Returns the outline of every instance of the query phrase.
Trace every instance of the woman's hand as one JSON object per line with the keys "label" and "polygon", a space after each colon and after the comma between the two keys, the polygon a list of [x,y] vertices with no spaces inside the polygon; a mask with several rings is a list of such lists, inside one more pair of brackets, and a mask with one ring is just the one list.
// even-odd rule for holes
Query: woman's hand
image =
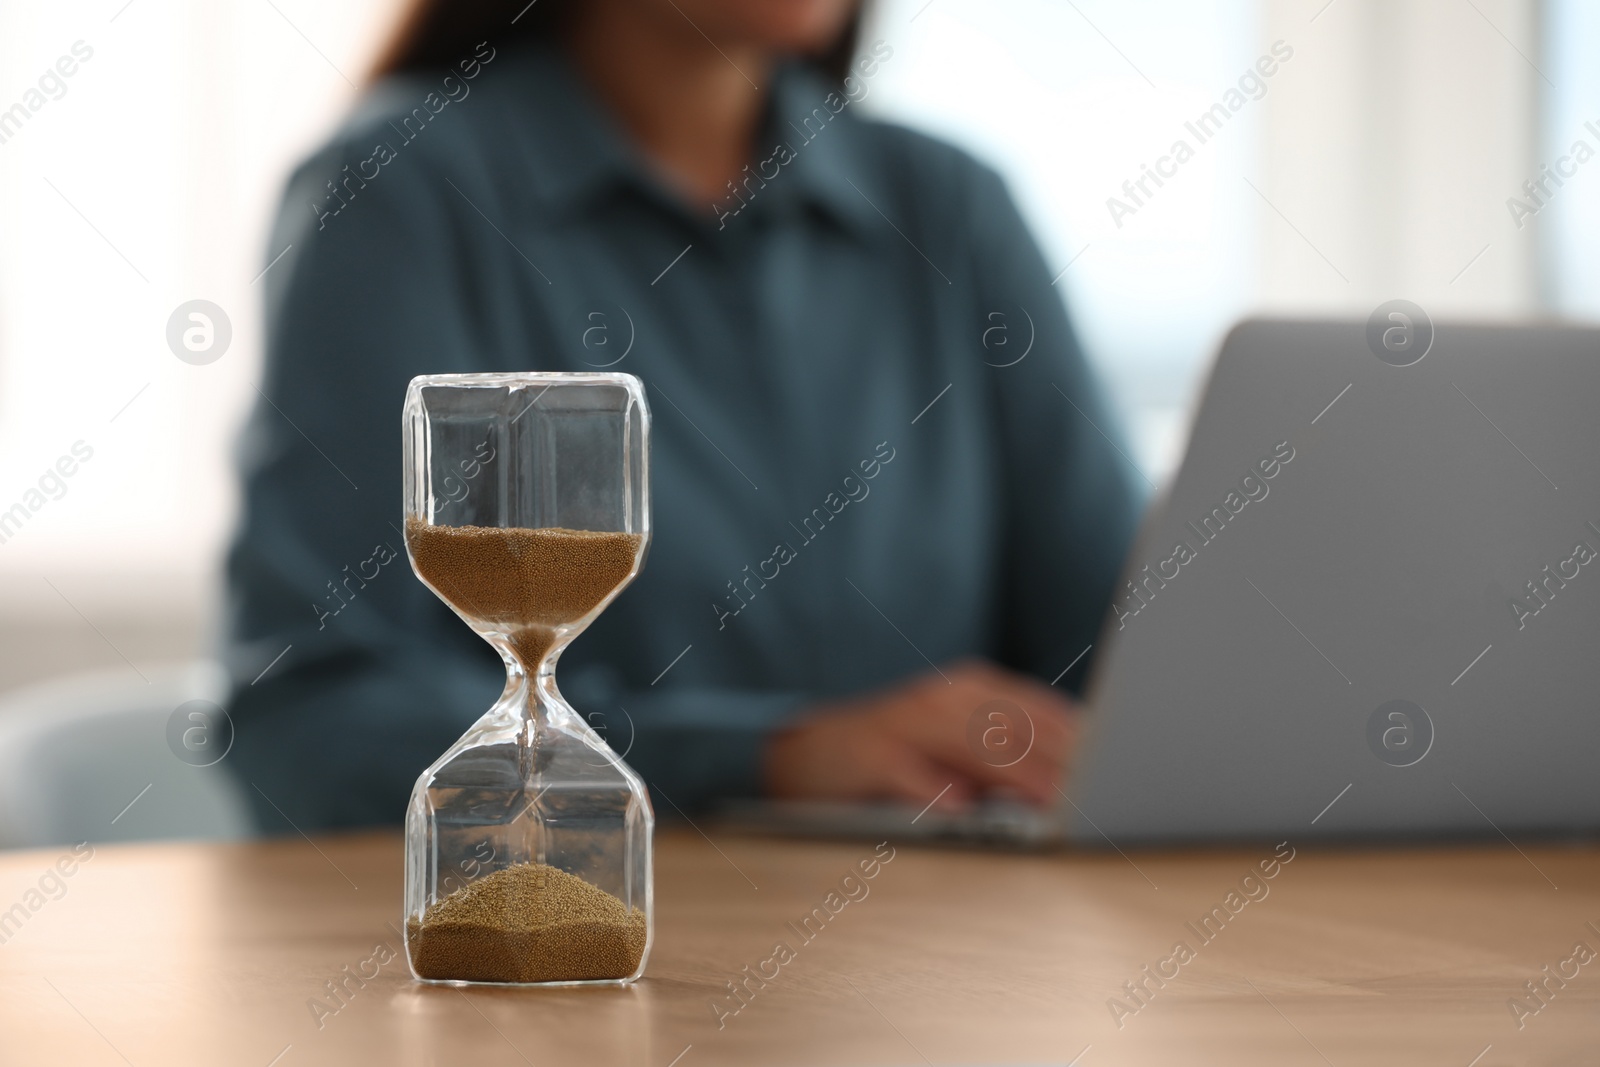
{"label": "woman's hand", "polygon": [[768,794],[776,798],[834,800],[897,800],[922,805],[934,800],[944,810],[959,810],[984,793],[1005,789],[1041,807],[1051,805],[1078,735],[1080,713],[1065,695],[1041,683],[983,661],[964,661],[880,692],[816,708],[773,737],[765,753],[764,772]]}

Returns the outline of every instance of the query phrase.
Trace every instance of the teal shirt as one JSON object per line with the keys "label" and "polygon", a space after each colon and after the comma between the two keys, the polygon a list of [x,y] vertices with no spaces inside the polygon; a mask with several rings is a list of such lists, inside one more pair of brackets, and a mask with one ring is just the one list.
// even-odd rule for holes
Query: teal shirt
{"label": "teal shirt", "polygon": [[[240,445],[245,510],[228,562],[234,768],[269,831],[399,822],[414,778],[495,701],[504,681],[500,659],[409,572],[402,542],[400,412],[407,381],[419,373],[616,368],[640,376],[652,407],[653,543],[643,573],[561,657],[561,689],[651,785],[662,814],[760,791],[760,750],[771,732],[811,704],[885,686],[961,657],[982,656],[1051,681],[1096,639],[1139,506],[1117,433],[1040,255],[999,176],[948,144],[861,116],[849,97],[797,65],[776,76],[762,144],[743,184],[714,205],[689,203],[654,173],[557,52],[482,48],[467,77],[408,78],[379,86],[338,136],[294,175],[268,255],[290,249],[269,272],[264,393]],[[1059,681],[1075,689],[1088,656]]]}

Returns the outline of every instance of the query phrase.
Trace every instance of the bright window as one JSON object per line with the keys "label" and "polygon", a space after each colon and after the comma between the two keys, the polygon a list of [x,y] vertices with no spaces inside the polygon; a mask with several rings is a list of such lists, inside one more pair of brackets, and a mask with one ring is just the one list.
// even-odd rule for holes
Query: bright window
{"label": "bright window", "polygon": [[[1588,0],[1547,0],[1545,72],[1551,84],[1544,86],[1548,103],[1544,110],[1542,163],[1572,172],[1544,201],[1537,214],[1524,224],[1538,228],[1545,275],[1549,280],[1545,294],[1556,310],[1568,315],[1600,320],[1600,6]],[[1533,203],[1520,190],[1516,191],[1525,204]]]}
{"label": "bright window", "polygon": [[[896,51],[873,84],[876,113],[955,141],[1005,173],[1062,287],[1082,340],[1114,395],[1144,472],[1157,482],[1172,468],[1182,447],[1188,407],[1220,336],[1254,299],[1255,241],[1253,194],[1240,178],[1255,165],[1261,102],[1251,98],[1204,144],[1185,127],[1221,100],[1262,52],[1254,0],[1152,0],[1133,5],[1113,0],[1007,0],[886,0],[866,36],[890,42]],[[1114,220],[1108,198],[1133,203],[1122,184],[1141,179],[1182,138],[1196,150],[1159,189],[1146,179],[1147,203]]]}

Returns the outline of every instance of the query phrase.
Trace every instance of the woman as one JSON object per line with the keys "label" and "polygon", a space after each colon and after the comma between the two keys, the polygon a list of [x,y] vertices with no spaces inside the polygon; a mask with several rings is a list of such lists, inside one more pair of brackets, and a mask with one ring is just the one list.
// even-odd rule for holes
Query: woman
{"label": "woman", "polygon": [[722,797],[887,798],[954,808],[993,788],[1049,804],[1075,729],[1069,700],[1114,584],[1137,504],[1102,405],[1041,258],[998,177],[951,146],[860,116],[857,105],[895,53],[892,40],[856,46],[856,0],[539,0],[538,4],[418,0],[381,65],[381,78],[345,130],[294,176],[273,249],[293,248],[269,274],[268,359],[263,394],[243,447],[246,515],[230,560],[235,766],[269,830],[397,822],[413,778],[493,701],[504,679],[500,659],[407,571],[400,531],[399,406],[416,373],[615,367],[641,376],[653,404],[654,543],[644,573],[562,657],[562,689],[651,783],[661,810],[690,810]]}

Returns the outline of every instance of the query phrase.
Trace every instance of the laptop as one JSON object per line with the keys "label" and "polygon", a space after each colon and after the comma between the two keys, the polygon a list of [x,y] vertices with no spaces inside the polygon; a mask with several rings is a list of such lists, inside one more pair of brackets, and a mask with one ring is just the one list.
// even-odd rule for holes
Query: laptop
{"label": "laptop", "polygon": [[1091,721],[1056,810],[1044,812],[999,802],[954,817],[909,806],[756,803],[730,813],[735,824],[806,835],[1106,846],[1297,839],[1590,834],[1600,826],[1600,329],[1560,325],[1432,324],[1411,304],[1364,321],[1245,321],[1227,335],[1207,384],[1183,462],[1167,493],[1148,510],[1096,647],[1087,698]]}

